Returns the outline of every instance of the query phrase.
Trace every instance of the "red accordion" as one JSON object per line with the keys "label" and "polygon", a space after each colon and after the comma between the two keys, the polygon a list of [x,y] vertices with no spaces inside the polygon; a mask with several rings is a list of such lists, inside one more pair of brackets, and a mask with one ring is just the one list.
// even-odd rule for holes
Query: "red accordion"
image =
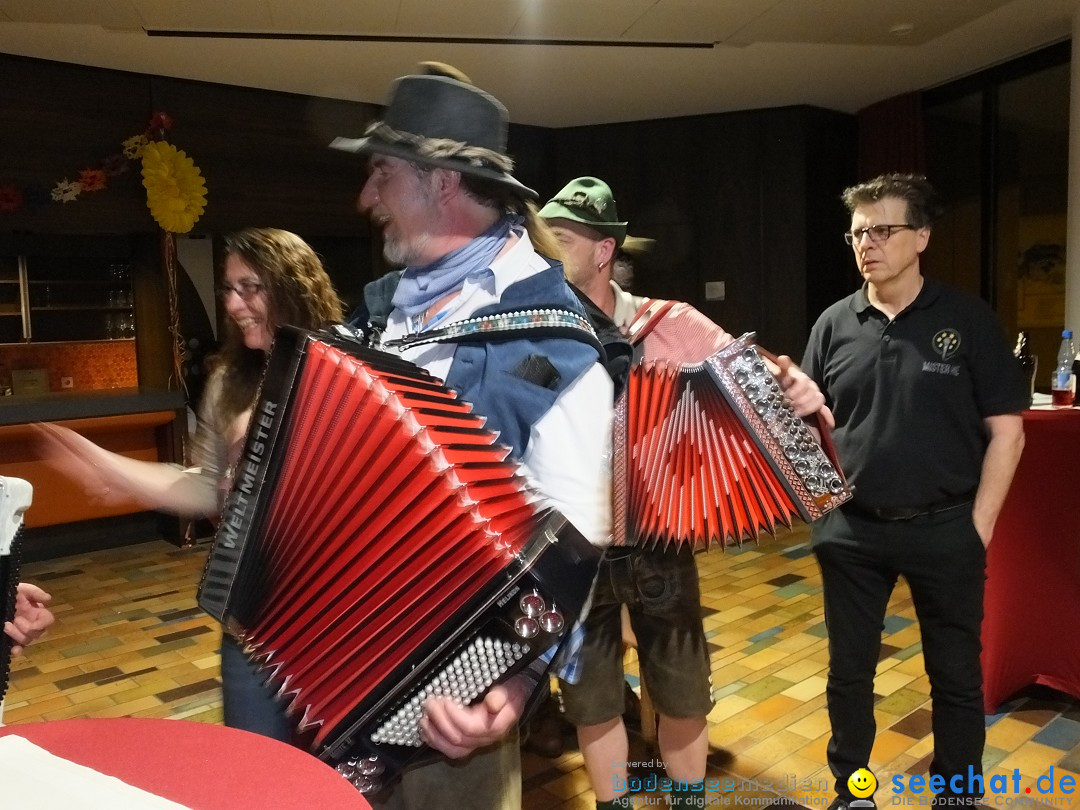
{"label": "red accordion", "polygon": [[376,790],[423,750],[417,726],[426,697],[443,695],[468,704],[560,642],[586,600],[600,555],[565,519],[549,510],[538,512],[514,462],[471,408],[424,370],[393,356],[329,334],[285,328],[278,333],[199,594],[199,604],[243,641],[277,686],[311,751],[336,766],[362,790]]}
{"label": "red accordion", "polygon": [[744,336],[699,363],[683,364],[666,361],[642,361],[632,368],[627,391],[616,410],[615,455],[615,544],[652,546],[687,545],[697,551],[755,538],[763,531],[774,532],[778,522],[789,527],[795,515],[809,523],[852,497],[823,426],[821,444],[784,401],[780,387],[754,345]]}

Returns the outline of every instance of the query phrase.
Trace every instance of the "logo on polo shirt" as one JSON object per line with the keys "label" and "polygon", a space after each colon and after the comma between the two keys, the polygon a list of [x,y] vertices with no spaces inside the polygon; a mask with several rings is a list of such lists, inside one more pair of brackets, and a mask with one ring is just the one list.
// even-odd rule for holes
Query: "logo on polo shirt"
{"label": "logo on polo shirt", "polygon": [[955,329],[949,328],[938,331],[934,336],[932,343],[935,354],[939,355],[943,360],[947,360],[954,356],[958,350],[961,343],[961,339],[959,334]]}
{"label": "logo on polo shirt", "polygon": [[[932,350],[934,354],[940,356],[942,361],[946,361],[955,356],[961,344],[961,337],[957,330],[950,327],[937,332],[932,339]],[[921,371],[959,377],[961,367],[947,362],[940,362],[924,361]]]}

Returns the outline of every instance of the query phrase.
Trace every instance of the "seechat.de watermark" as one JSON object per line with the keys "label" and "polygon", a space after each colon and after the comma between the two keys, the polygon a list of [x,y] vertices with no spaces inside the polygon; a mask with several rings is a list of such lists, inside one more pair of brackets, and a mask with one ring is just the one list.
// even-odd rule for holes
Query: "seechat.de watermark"
{"label": "seechat.de watermark", "polygon": [[[1021,787],[1022,776],[1017,768],[1010,774],[997,774],[985,777],[969,766],[966,774],[956,774],[948,778],[941,775],[894,775],[890,781],[891,803],[900,805],[923,803],[919,800],[928,795],[937,796],[944,793],[957,794],[955,800],[949,803],[959,805],[981,803],[1001,806],[1037,803],[1048,806],[1071,806],[1077,786],[1077,776],[1056,770],[1052,767],[1048,773],[1036,778],[1033,787]],[[981,800],[973,797],[984,796]]]}

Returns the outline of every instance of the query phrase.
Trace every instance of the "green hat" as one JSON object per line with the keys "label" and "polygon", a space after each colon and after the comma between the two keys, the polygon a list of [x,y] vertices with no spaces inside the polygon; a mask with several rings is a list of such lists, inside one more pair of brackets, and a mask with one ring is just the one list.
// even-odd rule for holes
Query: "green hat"
{"label": "green hat", "polygon": [[610,187],[604,182],[594,177],[581,177],[572,181],[565,187],[540,210],[540,216],[545,219],[563,218],[581,223],[615,240],[616,244],[621,246],[626,236],[627,222],[618,221],[616,206]]}

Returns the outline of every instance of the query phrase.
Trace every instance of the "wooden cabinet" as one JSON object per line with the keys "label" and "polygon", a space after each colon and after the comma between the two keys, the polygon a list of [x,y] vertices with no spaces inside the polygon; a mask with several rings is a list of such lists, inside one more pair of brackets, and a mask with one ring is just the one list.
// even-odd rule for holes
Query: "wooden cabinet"
{"label": "wooden cabinet", "polygon": [[0,343],[130,340],[135,338],[135,315],[131,271],[131,252],[123,239],[56,240],[53,244],[22,244],[18,252],[0,251]]}

